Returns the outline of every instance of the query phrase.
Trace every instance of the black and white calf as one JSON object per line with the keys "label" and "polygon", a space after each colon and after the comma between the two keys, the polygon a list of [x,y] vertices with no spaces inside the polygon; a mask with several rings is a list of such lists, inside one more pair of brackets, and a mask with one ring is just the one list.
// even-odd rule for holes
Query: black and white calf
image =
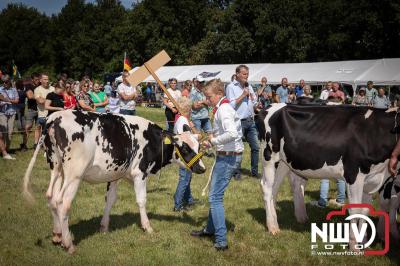
{"label": "black and white calf", "polygon": [[[394,131],[398,132],[398,128],[393,128],[396,124],[396,112],[387,112],[378,109],[348,106],[318,106],[273,104],[270,108],[258,115],[258,127],[260,131],[260,138],[265,141],[263,147],[263,177],[261,181],[266,212],[266,223],[269,231],[273,234],[279,233],[279,229],[275,207],[275,200],[277,192],[283,178],[289,175],[294,195],[295,209],[295,216],[299,222],[304,222],[308,219],[304,202],[304,189],[306,178],[314,178],[321,179],[325,178],[344,179],[347,185],[349,203],[369,203],[371,199],[371,194],[377,192],[389,175],[388,164],[391,153],[396,144],[396,135]],[[351,213],[360,213],[367,214],[365,209],[351,209]]]}
{"label": "black and white calf", "polygon": [[[155,124],[138,116],[127,116],[74,111],[60,111],[49,116],[46,124],[47,132],[42,138],[51,172],[50,184],[46,193],[54,224],[53,233],[53,242],[62,243],[71,254],[74,250],[68,224],[68,213],[79,186],[82,180],[93,183],[111,182],[107,195],[107,201],[102,223],[103,231],[108,228],[110,210],[116,199],[116,186],[119,179],[125,178],[133,184],[140,213],[142,227],[147,231],[152,231],[145,209],[146,199],[146,176],[151,173],[156,173],[164,166],[173,162],[184,166],[189,164],[192,171],[196,173],[204,173],[206,169],[199,155],[199,144],[193,135],[188,132],[180,135],[174,135],[163,130]],[[28,188],[32,169],[40,147],[38,146],[24,177],[24,194],[32,199]]]}

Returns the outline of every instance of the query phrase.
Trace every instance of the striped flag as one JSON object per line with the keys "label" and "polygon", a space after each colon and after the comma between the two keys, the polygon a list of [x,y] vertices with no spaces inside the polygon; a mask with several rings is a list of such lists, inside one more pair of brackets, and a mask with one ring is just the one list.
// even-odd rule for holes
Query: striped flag
{"label": "striped flag", "polygon": [[13,79],[17,78],[20,79],[21,77],[21,76],[16,65],[15,64],[13,59],[12,63],[13,75]]}
{"label": "striped flag", "polygon": [[129,60],[129,59],[126,54],[126,53],[125,51],[124,58],[124,65],[123,70],[130,71],[132,69],[132,65]]}

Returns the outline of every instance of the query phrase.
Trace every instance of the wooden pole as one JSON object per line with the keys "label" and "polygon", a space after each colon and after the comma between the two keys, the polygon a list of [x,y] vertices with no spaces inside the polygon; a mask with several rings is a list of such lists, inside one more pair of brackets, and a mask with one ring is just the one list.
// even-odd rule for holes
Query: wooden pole
{"label": "wooden pole", "polygon": [[171,102],[172,102],[179,113],[182,114],[181,110],[177,102],[176,101],[168,91],[164,85],[153,70],[150,65],[146,62],[144,65],[148,71],[154,78],[157,82],[161,88],[167,96]]}

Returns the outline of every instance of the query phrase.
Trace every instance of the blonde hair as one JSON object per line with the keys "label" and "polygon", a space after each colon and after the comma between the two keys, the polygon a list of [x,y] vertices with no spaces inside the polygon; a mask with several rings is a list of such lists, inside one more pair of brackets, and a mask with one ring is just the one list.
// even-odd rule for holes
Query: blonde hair
{"label": "blonde hair", "polygon": [[184,116],[185,115],[189,115],[191,111],[192,105],[192,103],[190,99],[186,97],[180,97],[177,101],[178,106],[179,104],[180,109]]}
{"label": "blonde hair", "polygon": [[224,92],[224,87],[223,82],[219,79],[212,79],[206,83],[204,88],[205,90],[209,90],[216,94],[224,95],[225,91]]}

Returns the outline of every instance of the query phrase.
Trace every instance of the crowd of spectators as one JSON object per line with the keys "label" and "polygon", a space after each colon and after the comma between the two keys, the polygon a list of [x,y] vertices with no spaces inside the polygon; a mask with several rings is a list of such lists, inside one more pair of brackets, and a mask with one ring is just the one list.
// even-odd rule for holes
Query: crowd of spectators
{"label": "crowd of spectators", "polygon": [[67,109],[80,110],[103,113],[107,112],[128,115],[135,115],[136,102],[135,101],[138,95],[136,88],[131,86],[127,80],[128,73],[124,72],[122,76],[122,82],[118,85],[108,82],[104,84],[85,76],[81,81],[77,81],[70,79],[64,74],[60,75],[55,83],[51,84],[49,80],[49,76],[45,73],[32,73],[30,80],[18,80],[14,82],[9,75],[2,75],[2,84],[0,87],[0,151],[5,159],[13,160],[16,158],[9,154],[11,139],[15,126],[23,137],[20,146],[21,151],[28,150],[27,143],[30,132],[34,127],[34,148],[36,147],[48,116],[54,112]]}
{"label": "crowd of spectators", "polygon": [[[48,115],[58,110],[75,109],[103,113],[108,112],[129,115],[136,115],[136,100],[143,94],[143,98],[149,103],[161,99],[165,113],[168,130],[173,131],[175,118],[178,111],[168,97],[156,94],[160,89],[153,84],[148,83],[141,89],[130,86],[127,79],[128,73],[124,71],[121,84],[108,82],[104,84],[85,76],[79,81],[68,78],[66,74],[61,74],[55,83],[50,84],[48,74],[32,73],[30,80],[18,80],[14,82],[8,75],[3,75],[0,87],[0,151],[5,159],[16,159],[7,152],[10,147],[11,136],[15,127],[22,135],[21,150],[26,152],[29,134],[34,129],[34,147],[38,141]],[[244,136],[252,145],[252,153],[256,153],[258,145],[253,140],[253,132],[252,123],[245,125],[245,119],[253,117],[253,112],[245,109],[252,108],[258,109],[264,108],[273,103],[294,103],[303,98],[344,103],[349,103],[349,97],[338,82],[327,82],[319,93],[313,92],[312,87],[303,80],[296,84],[283,77],[279,86],[269,85],[266,77],[262,78],[259,85],[254,88],[245,81],[247,87],[243,88],[237,84],[242,77],[240,72],[232,75],[232,82],[225,87],[226,97],[235,100],[243,90],[252,92],[237,101],[236,110],[243,119],[244,127],[249,129],[243,129]],[[197,77],[178,83],[178,79],[172,78],[167,83],[168,91],[176,101],[182,96],[192,101],[191,122],[196,129],[207,133],[211,133],[210,107],[203,93],[205,79]],[[377,108],[388,108],[391,104],[389,97],[385,95],[385,87],[375,88],[373,82],[369,81],[366,86],[358,89],[356,94],[350,103],[358,106],[371,106]],[[252,174],[257,176],[256,159],[256,155],[254,155],[252,166]],[[246,98],[250,98],[252,105],[247,107],[249,102]]]}

